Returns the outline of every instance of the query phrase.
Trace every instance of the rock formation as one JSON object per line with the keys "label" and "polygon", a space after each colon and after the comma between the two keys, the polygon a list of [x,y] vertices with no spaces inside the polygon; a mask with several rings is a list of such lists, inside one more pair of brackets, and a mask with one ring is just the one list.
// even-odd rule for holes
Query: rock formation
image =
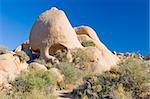
{"label": "rock formation", "polygon": [[[81,26],[73,28],[70,23],[65,14],[62,10],[58,10],[57,8],[53,7],[40,15],[35,22],[31,30],[29,39],[23,43],[14,50],[10,52],[6,48],[0,47],[0,91],[10,96],[9,98],[16,98],[21,97],[31,99],[25,96],[31,96],[31,98],[35,97],[37,94],[37,98],[52,98],[54,94],[59,99],[75,99],[74,95],[70,96],[77,90],[77,93],[79,96],[87,98],[94,97],[97,99],[102,98],[112,97],[112,93],[115,95],[116,88],[114,88],[113,80],[117,80],[120,84],[124,86],[123,84],[127,85],[126,81],[122,81],[122,79],[128,79],[135,83],[133,87],[139,85],[138,81],[134,81],[134,78],[138,77],[139,81],[144,79],[146,83],[147,78],[147,74],[150,73],[150,69],[145,67],[150,67],[150,55],[143,57],[142,55],[134,53],[125,53],[111,52],[99,39],[95,31],[91,27],[87,26]],[[141,86],[135,87],[139,90],[138,95],[144,95],[142,89],[146,90],[146,94],[148,93],[147,89],[150,86],[148,81],[148,83],[142,87]],[[107,84],[111,85],[112,92],[106,88],[103,88]],[[134,96],[134,91],[130,93],[126,93],[130,96]],[[106,90],[106,92],[99,93],[102,89]],[[109,71],[101,75],[97,75],[105,71]],[[131,72],[129,76],[127,68],[130,68],[129,72]],[[122,65],[116,65],[121,62]],[[121,90],[117,90],[117,96],[119,91]],[[127,92],[123,90],[123,94]],[[133,60],[126,60],[128,59],[133,59]],[[134,59],[138,59],[135,62]],[[122,63],[122,62],[127,61],[128,62]],[[141,75],[139,80],[139,74]],[[109,82],[106,84],[107,80]],[[2,97],[0,92],[0,97]],[[112,68],[112,66],[116,66]],[[23,73],[20,72],[24,71]],[[107,93],[108,95],[104,94]],[[17,79],[14,78],[17,77]]]}
{"label": "rock formation", "polygon": [[33,54],[30,46],[29,40],[24,41],[20,46],[19,46],[12,51],[16,53],[22,51],[26,53],[30,58],[29,62],[34,59],[35,59],[36,56]]}
{"label": "rock formation", "polygon": [[[23,51],[30,57],[30,62],[33,66],[32,67],[36,69],[39,69],[44,68],[46,71],[46,67],[43,66],[45,65],[40,65],[36,63],[32,63],[35,58],[33,58],[33,56],[35,52],[39,53],[41,58],[42,58],[47,62],[51,62],[52,66],[54,62],[55,63],[59,63],[58,62],[54,60],[58,60],[59,55],[59,50],[63,50],[67,51],[67,55],[66,55],[68,60],[73,63],[73,60],[71,52],[72,51],[77,48],[85,52],[85,53],[90,60],[90,63],[88,68],[90,72],[94,72],[96,71],[98,73],[105,70],[109,70],[112,66],[117,64],[119,60],[117,56],[116,56],[106,48],[104,44],[100,41],[95,31],[91,28],[87,26],[80,26],[76,28],[73,28],[70,23],[65,14],[63,11],[53,7],[45,12],[41,14],[35,22],[31,30],[29,40],[26,41],[17,48],[14,51],[14,53],[4,54],[0,55],[0,81],[2,81],[3,77],[8,78],[6,76],[11,79],[14,79],[15,75],[20,73],[24,68],[26,68],[25,62],[23,63],[20,61],[18,56],[13,56],[14,54],[18,52]],[[82,42],[86,40],[90,40],[96,45],[93,47],[84,47],[82,46]]]}
{"label": "rock formation", "polygon": [[[100,66],[99,67],[103,66],[104,67],[109,68],[112,66],[117,64],[119,60],[118,57],[111,53],[99,39],[95,31],[91,28],[87,26],[81,26],[74,29],[72,27],[64,12],[53,7],[54,8],[52,8],[41,14],[35,22],[33,26],[30,35],[30,39],[29,37],[31,47],[33,51],[37,51],[40,52],[40,56],[47,60],[52,59],[52,60],[57,59],[53,56],[57,50],[62,49],[66,49],[68,50],[76,48],[83,48],[81,44],[84,40],[90,40],[94,42],[96,46],[97,50],[96,48],[96,53],[98,48],[100,54],[97,53],[97,56],[99,56],[98,61],[100,62],[98,62]],[[91,54],[90,56],[92,56]]]}
{"label": "rock formation", "polygon": [[35,22],[33,26],[31,31],[29,41],[30,39],[30,43],[32,50],[41,52],[40,53],[40,56],[44,58],[45,59],[51,59],[55,58],[49,55],[55,54],[54,53],[55,51],[59,49],[65,48],[69,49],[76,48],[82,48],[81,44],[80,43],[77,38],[77,36],[75,32],[70,23],[65,14],[62,10],[57,10],[59,9],[52,7],[54,8],[52,8],[41,14]]}
{"label": "rock formation", "polygon": [[8,81],[13,81],[18,74],[20,74],[20,72],[26,69],[27,69],[28,64],[25,62],[21,62],[18,56],[15,56],[11,53],[6,53],[8,54],[4,54],[0,55],[0,84],[5,83]]}
{"label": "rock formation", "polygon": [[[105,68],[107,70],[112,66],[117,64],[119,60],[117,56],[113,55],[111,51],[108,50],[105,46],[99,39],[96,33],[91,27],[85,26],[80,26],[76,28],[75,29],[75,30],[78,36],[78,38],[80,42],[81,43],[86,40],[90,40],[94,42],[96,46],[95,46],[100,52],[100,54],[96,53],[99,54],[96,56],[99,56],[99,65],[98,63],[99,67],[98,65],[99,70],[103,68]],[[96,49],[95,51],[97,52]]]}

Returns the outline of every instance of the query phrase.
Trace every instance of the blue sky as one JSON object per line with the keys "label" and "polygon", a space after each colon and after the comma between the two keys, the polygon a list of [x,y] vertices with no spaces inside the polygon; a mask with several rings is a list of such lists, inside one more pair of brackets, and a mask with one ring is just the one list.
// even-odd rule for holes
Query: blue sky
{"label": "blue sky", "polygon": [[34,22],[39,15],[44,11],[51,8],[52,6],[56,6],[56,7],[65,11],[72,25],[72,26],[87,25],[92,27],[97,33],[100,39],[111,51],[128,52],[138,52],[144,55],[150,53],[149,42],[149,0],[0,0],[0,44],[3,45],[7,46],[10,50],[13,49],[23,42],[27,39],[28,39],[31,28]]}

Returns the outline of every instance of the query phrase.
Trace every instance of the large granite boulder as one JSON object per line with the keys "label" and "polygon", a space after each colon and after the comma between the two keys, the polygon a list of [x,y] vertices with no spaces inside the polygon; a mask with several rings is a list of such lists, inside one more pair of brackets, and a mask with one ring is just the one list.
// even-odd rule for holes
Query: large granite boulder
{"label": "large granite boulder", "polygon": [[[107,70],[118,63],[119,59],[116,55],[112,54],[112,52],[108,50],[105,46],[99,39],[95,31],[91,28],[87,26],[81,26],[73,29],[73,28],[70,23],[65,14],[62,10],[58,10],[58,9],[53,7],[49,10],[48,10],[41,14],[35,22],[30,33],[30,37],[29,39],[30,45],[33,51],[40,52],[40,57],[44,58],[45,60],[50,61],[48,60],[56,61],[55,53],[59,50],[65,49],[66,51],[71,50],[76,48],[83,49],[92,60],[94,64],[96,63],[98,67],[97,69],[99,70],[104,69],[102,70]],[[89,40],[93,42],[95,44],[95,48],[83,48],[82,43],[82,42],[86,40]]]}
{"label": "large granite boulder", "polygon": [[49,56],[53,54],[59,49],[68,48],[66,49],[81,48],[82,48],[82,46],[78,40],[75,31],[72,27],[64,12],[62,10],[58,10],[58,9],[54,7],[49,10],[48,10],[41,14],[35,22],[33,26],[30,34],[30,38],[29,39],[32,50],[41,52],[40,53],[40,56],[44,58],[45,59],[52,59],[55,57]]}

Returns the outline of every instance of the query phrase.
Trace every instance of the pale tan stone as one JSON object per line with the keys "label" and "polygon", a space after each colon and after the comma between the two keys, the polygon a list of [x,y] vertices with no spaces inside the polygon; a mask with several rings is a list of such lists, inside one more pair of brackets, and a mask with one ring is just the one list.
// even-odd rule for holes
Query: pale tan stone
{"label": "pale tan stone", "polygon": [[95,46],[100,52],[96,54],[99,56],[99,69],[96,70],[100,70],[100,68],[103,70],[107,70],[111,68],[111,66],[117,65],[119,61],[119,58],[110,51],[107,48],[99,39],[96,33],[91,27],[85,26],[82,26],[75,28],[75,30],[77,34],[80,41],[81,43],[83,39],[84,40],[90,39],[94,42],[96,46]]}
{"label": "pale tan stone", "polygon": [[49,55],[49,51],[50,52],[52,47],[50,46],[56,45],[53,47],[58,47],[56,48],[62,47],[59,45],[61,45],[69,49],[76,48],[82,48],[82,46],[78,40],[75,31],[72,27],[64,12],[62,10],[58,10],[58,9],[54,7],[49,10],[48,10],[41,14],[35,22],[30,33],[30,37],[29,39],[31,47],[34,51],[38,51],[40,52],[40,56],[46,59],[52,59],[53,57]]}
{"label": "pale tan stone", "polygon": [[47,69],[45,66],[36,62],[32,62],[30,65],[31,68],[35,70],[42,70],[46,71]]}
{"label": "pale tan stone", "polygon": [[21,73],[21,71],[26,70],[28,65],[26,62],[21,62],[19,58],[20,57],[15,56],[14,57],[12,53],[6,53],[8,54],[4,54],[0,55],[0,83],[5,83],[7,81],[13,81],[17,75]]}

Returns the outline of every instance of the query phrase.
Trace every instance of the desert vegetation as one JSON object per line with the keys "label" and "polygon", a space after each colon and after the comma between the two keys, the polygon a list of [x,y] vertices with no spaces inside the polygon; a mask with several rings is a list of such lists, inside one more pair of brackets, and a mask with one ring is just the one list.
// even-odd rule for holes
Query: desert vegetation
{"label": "desert vegetation", "polygon": [[43,70],[36,71],[32,69],[31,69],[27,72],[23,72],[20,76],[15,79],[15,81],[9,83],[13,86],[12,87],[11,91],[8,91],[11,93],[1,93],[0,96],[1,98],[6,99],[34,99],[32,98],[41,99],[49,99],[50,96],[52,98],[50,99],[55,99],[55,96],[53,96],[51,91],[53,90],[54,86],[56,86],[56,81],[54,77],[47,71],[41,71]]}
{"label": "desert vegetation", "polygon": [[92,46],[96,46],[96,44],[91,40],[84,40],[81,44],[83,45],[81,46],[87,47]]}
{"label": "desert vegetation", "polygon": [[65,83],[70,83],[74,84],[76,81],[77,80],[78,80],[81,74],[81,71],[79,69],[75,68],[76,67],[72,65],[74,64],[68,63],[59,63],[61,64],[57,65],[57,67],[62,73],[63,75],[64,73],[65,79]]}
{"label": "desert vegetation", "polygon": [[[57,98],[51,94],[50,94],[53,89],[54,88],[58,88],[59,90],[64,89],[66,84],[75,84],[77,80],[82,79],[83,79],[84,83],[73,90],[72,95],[78,99],[103,99],[107,98],[112,99],[120,99],[124,97],[124,99],[148,99],[148,98],[150,94],[149,87],[147,87],[148,83],[150,83],[150,75],[149,73],[150,67],[146,65],[146,64],[143,60],[132,58],[131,58],[121,63],[117,66],[112,67],[110,71],[107,71],[99,75],[93,75],[87,76],[84,75],[84,71],[82,69],[76,68],[75,63],[63,62],[59,64],[51,65],[49,69],[53,67],[58,68],[64,76],[64,82],[65,83],[60,86],[58,86],[58,84],[55,79],[53,75],[52,75],[47,71],[41,71],[43,70],[36,71],[30,68],[28,72],[23,72],[20,76],[16,78],[16,80],[10,83],[12,85],[12,89],[11,92],[13,93],[7,93],[10,95],[4,94],[0,94],[4,99],[7,99],[12,98],[17,99],[18,97],[22,99],[32,99],[36,93],[36,95],[37,99],[48,99]],[[43,60],[34,60],[46,66],[50,64],[48,63],[47,63]],[[80,51],[79,53],[78,51],[77,55],[81,55]],[[74,56],[75,58],[80,57],[78,56]],[[86,58],[83,55],[82,58]]]}
{"label": "desert vegetation", "polygon": [[134,59],[128,59],[127,61],[122,63],[115,67],[111,67],[113,68],[109,71],[107,71],[100,75],[95,75],[89,76],[84,78],[84,84],[80,86],[72,92],[74,96],[75,97],[81,99],[103,99],[107,98],[112,99],[148,99],[148,98],[150,95],[149,87],[146,85],[150,83],[149,77],[150,77],[148,70],[149,72],[150,68],[143,62],[145,61]]}

